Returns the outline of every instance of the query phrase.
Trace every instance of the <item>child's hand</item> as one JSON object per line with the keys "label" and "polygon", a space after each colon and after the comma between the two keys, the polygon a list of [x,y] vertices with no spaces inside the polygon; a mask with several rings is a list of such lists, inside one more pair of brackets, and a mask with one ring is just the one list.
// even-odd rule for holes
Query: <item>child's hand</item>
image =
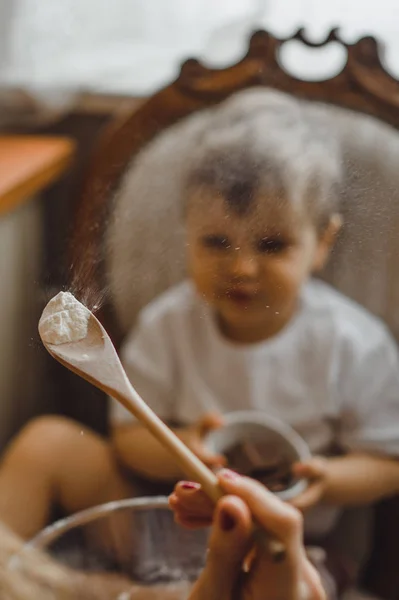
{"label": "child's hand", "polygon": [[291,500],[290,502],[293,506],[302,511],[305,511],[322,501],[325,495],[327,486],[328,460],[322,457],[317,457],[305,462],[294,464],[293,471],[294,475],[298,477],[308,479],[309,485],[306,490]]}
{"label": "child's hand", "polygon": [[223,424],[223,419],[218,413],[208,413],[196,423],[181,430],[176,432],[178,436],[196,455],[199,459],[212,469],[224,466],[226,464],[226,460],[224,456],[212,453],[205,448],[203,442],[204,436],[209,432],[222,426]]}

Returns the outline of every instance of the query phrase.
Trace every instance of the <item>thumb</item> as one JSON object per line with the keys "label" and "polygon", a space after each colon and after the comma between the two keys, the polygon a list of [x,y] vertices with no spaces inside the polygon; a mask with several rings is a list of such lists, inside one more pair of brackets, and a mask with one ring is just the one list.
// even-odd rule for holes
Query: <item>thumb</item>
{"label": "thumb", "polygon": [[250,512],[246,505],[239,497],[226,496],[219,501],[217,506],[210,539],[206,565],[190,596],[190,600],[231,600],[233,591],[237,589],[238,581],[242,571],[241,567],[250,547],[251,541],[252,522]]}
{"label": "thumb", "polygon": [[308,461],[300,463],[296,463],[293,467],[293,471],[294,475],[301,477],[310,478],[316,478],[321,477],[325,474],[326,468],[326,464],[325,460],[321,457],[316,457]]}
{"label": "thumb", "polygon": [[205,447],[201,440],[193,440],[191,444],[191,449],[198,457],[203,462],[207,465],[211,467],[219,467],[226,464],[226,460],[224,456],[220,454],[216,454]]}
{"label": "thumb", "polygon": [[198,427],[199,434],[201,437],[210,431],[220,428],[223,424],[223,418],[220,414],[216,412],[211,412],[213,413],[208,413],[203,416],[198,423],[197,427]]}

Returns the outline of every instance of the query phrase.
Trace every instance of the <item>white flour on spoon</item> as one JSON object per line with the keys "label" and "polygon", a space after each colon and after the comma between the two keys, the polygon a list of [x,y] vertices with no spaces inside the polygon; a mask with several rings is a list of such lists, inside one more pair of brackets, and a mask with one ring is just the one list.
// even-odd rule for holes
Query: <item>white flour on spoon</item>
{"label": "white flour on spoon", "polygon": [[42,314],[39,325],[40,336],[45,343],[56,345],[80,341],[87,336],[89,319],[91,314],[89,310],[81,303],[69,292],[60,292],[48,303]]}

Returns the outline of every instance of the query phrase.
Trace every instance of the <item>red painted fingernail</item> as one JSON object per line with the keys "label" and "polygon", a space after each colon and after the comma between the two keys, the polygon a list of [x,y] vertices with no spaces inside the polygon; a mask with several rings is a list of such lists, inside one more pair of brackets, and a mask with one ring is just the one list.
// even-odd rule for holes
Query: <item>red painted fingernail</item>
{"label": "red painted fingernail", "polygon": [[198,483],[192,482],[186,481],[188,482],[183,482],[180,484],[183,489],[190,490],[198,490],[200,486],[199,485]]}
{"label": "red painted fingernail", "polygon": [[235,528],[236,523],[233,517],[228,513],[224,510],[222,509],[220,512],[219,516],[219,520],[220,526],[223,531],[228,532]]}
{"label": "red painted fingernail", "polygon": [[240,477],[241,476],[237,473],[229,469],[222,469],[218,474],[222,476],[225,480],[226,479],[233,481],[237,481]]}

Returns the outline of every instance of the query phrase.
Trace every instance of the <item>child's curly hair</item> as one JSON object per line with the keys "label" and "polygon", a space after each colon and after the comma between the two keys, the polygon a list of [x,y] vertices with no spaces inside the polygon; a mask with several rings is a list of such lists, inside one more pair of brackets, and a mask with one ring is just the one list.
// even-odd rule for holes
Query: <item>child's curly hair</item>
{"label": "child's curly hair", "polygon": [[241,110],[235,104],[235,110],[229,110],[229,100],[221,104],[198,137],[186,179],[187,189],[200,186],[210,187],[217,190],[224,197],[230,208],[241,216],[250,211],[255,195],[259,192],[277,201],[292,203],[305,209],[318,229],[323,229],[338,208],[339,188],[341,180],[341,156],[333,134],[324,123],[319,122],[303,107],[298,103],[287,109],[271,108],[268,104],[263,107],[260,101],[254,109],[253,103],[246,108],[244,93],[240,94]]}

